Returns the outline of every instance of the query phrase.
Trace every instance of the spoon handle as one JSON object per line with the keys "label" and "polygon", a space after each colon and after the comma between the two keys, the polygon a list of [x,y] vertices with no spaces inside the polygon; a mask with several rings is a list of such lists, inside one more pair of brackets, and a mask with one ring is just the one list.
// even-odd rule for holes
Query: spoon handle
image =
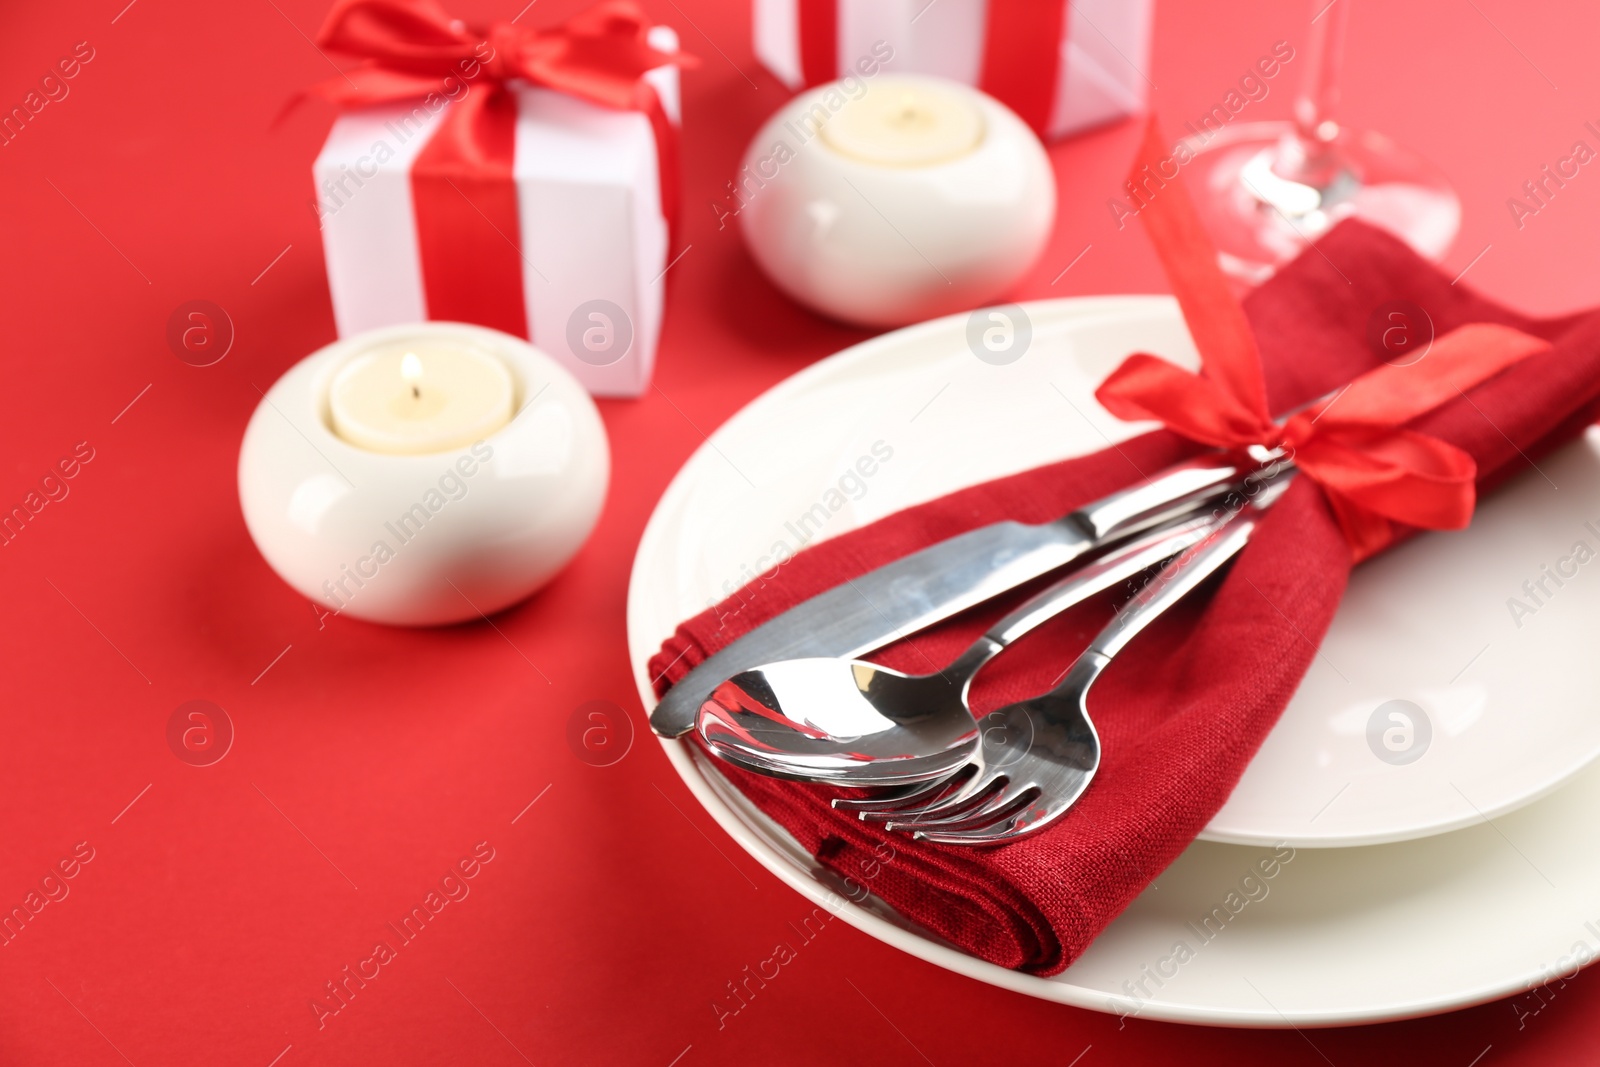
{"label": "spoon handle", "polygon": [[991,656],[1030,631],[1069,608],[1101,592],[1106,591],[1200,542],[1215,526],[1210,514],[1202,514],[1140,536],[1120,547],[1087,563],[1033,597],[994,624],[979,641],[992,643]]}

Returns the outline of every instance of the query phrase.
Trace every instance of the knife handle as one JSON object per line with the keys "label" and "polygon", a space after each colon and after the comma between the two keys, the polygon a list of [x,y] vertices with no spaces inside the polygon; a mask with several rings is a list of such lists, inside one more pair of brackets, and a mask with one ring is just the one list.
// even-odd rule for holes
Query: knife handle
{"label": "knife handle", "polygon": [[1074,512],[1069,519],[1079,524],[1097,541],[1105,541],[1145,529],[1190,511],[1199,503],[1225,495],[1249,477],[1274,478],[1283,466],[1291,463],[1282,451],[1253,447],[1249,450],[1205,454],[1168,469],[1152,479],[1101,499]]}

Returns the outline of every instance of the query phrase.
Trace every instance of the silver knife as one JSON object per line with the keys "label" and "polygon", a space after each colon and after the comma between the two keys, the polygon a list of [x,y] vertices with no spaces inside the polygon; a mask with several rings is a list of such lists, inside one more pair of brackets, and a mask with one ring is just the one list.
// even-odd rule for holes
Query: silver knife
{"label": "silver knife", "polygon": [[1206,502],[1226,497],[1253,475],[1285,462],[1280,455],[1255,448],[1248,453],[1209,453],[1169,469],[1141,485],[1120,491],[1053,521],[1036,525],[1004,520],[934,544],[825,591],[772,618],[701,662],[668,691],[649,717],[654,732],[665,737],[678,737],[692,730],[699,707],[720,683],[741,672],[780,660],[819,656],[855,657],[884,646],[1061,567],[1089,551],[1174,518]]}

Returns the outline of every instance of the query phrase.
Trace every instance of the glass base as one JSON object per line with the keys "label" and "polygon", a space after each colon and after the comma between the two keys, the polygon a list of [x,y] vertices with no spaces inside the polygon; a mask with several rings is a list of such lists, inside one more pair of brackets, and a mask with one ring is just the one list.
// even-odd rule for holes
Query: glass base
{"label": "glass base", "polygon": [[1461,203],[1441,173],[1435,167],[1379,134],[1329,128],[1330,139],[1306,142],[1289,122],[1264,122],[1228,127],[1215,134],[1201,134],[1184,140],[1195,156],[1183,169],[1195,205],[1217,248],[1222,268],[1246,287],[1260,284],[1340,221],[1353,216],[1392,233],[1429,260],[1440,261],[1460,229]]}

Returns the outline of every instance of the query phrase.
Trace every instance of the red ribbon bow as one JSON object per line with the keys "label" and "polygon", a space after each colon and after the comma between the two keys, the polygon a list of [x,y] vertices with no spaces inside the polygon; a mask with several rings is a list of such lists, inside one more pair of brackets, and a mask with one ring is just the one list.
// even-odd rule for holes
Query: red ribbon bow
{"label": "red ribbon bow", "polygon": [[338,0],[317,36],[318,46],[368,60],[364,65],[313,87],[312,92],[341,106],[370,104],[421,97],[435,91],[455,99],[449,83],[484,78],[496,88],[515,78],[618,109],[650,110],[653,94],[641,75],[662,65],[693,66],[698,61],[684,52],[660,52],[647,41],[650,24],[637,4],[627,0],[607,0],[558,27],[538,30],[503,21],[480,31],[450,16],[433,0]]}
{"label": "red ribbon bow", "polygon": [[[1406,423],[1433,410],[1525,358],[1548,349],[1548,343],[1506,326],[1485,323],[1462,326],[1437,339],[1421,360],[1404,365],[1384,364],[1362,375],[1341,390],[1280,423],[1271,417],[1255,338],[1217,265],[1216,255],[1179,180],[1171,180],[1141,209],[1201,356],[1201,374],[1195,374],[1150,354],[1133,354],[1102,383],[1095,396],[1110,413],[1125,420],[1156,420],[1186,438],[1227,450],[1255,445],[1288,451],[1301,471],[1323,489],[1358,562],[1386,548],[1408,527],[1458,529],[1467,526],[1474,510],[1476,466],[1470,455],[1444,441],[1405,428]],[[1142,167],[1155,168],[1171,154],[1152,120],[1134,170],[1136,182]]]}

